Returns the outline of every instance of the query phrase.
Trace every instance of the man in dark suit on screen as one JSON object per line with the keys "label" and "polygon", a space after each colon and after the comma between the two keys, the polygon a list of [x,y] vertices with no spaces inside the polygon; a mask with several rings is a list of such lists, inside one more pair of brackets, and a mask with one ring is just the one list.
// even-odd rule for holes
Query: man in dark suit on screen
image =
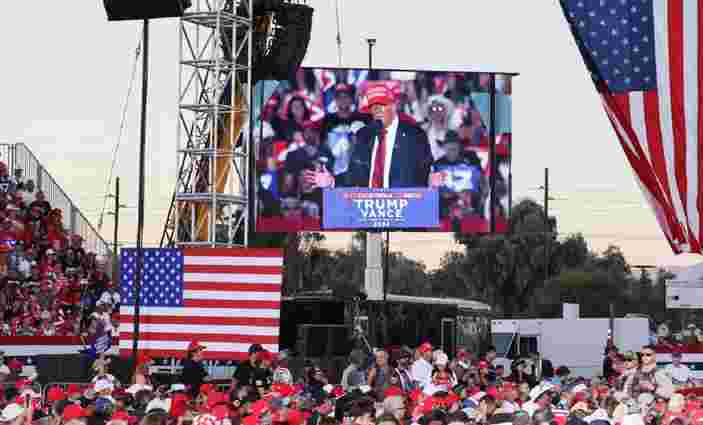
{"label": "man in dark suit on screen", "polygon": [[353,147],[348,172],[335,178],[325,170],[308,172],[305,177],[320,187],[408,188],[413,187],[427,187],[430,183],[430,174],[432,155],[426,134],[419,126],[399,120],[392,91],[383,82],[370,87],[366,93],[368,109],[374,119],[370,124],[360,129],[356,135],[356,143]]}

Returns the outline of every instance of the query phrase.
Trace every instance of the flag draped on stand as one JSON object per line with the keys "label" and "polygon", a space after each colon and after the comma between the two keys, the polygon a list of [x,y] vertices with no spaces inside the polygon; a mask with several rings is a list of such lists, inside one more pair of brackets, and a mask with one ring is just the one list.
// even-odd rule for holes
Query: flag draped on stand
{"label": "flag draped on stand", "polygon": [[696,0],[561,0],[564,13],[623,149],[642,190],[674,252],[702,252],[701,219],[700,209],[702,200],[699,182],[703,176],[703,164],[699,142],[703,130],[701,126],[700,65],[703,58],[699,46],[702,40],[701,21],[702,1]]}
{"label": "flag draped on stand", "polygon": [[[278,352],[279,325],[283,258],[281,251],[273,249],[205,248],[188,248],[184,249],[144,249],[140,310],[139,351],[152,357],[184,357],[186,348],[193,339],[208,347],[204,354],[206,359],[232,360],[245,358],[250,344],[258,343],[271,352]],[[121,255],[121,286],[122,304],[120,310],[119,342],[121,355],[131,355],[134,335],[134,320],[136,249],[123,249]]]}

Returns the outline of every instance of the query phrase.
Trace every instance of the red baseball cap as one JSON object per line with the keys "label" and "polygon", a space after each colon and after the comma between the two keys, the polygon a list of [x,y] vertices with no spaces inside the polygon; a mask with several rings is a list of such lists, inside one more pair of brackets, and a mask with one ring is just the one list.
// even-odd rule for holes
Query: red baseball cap
{"label": "red baseball cap", "polygon": [[259,400],[255,402],[250,406],[251,413],[256,416],[260,416],[263,413],[269,410],[270,408],[268,404],[265,400]]}
{"label": "red baseball cap", "polygon": [[274,360],[274,358],[273,353],[265,350],[258,353],[257,354],[257,359],[260,361],[268,361],[270,362]]}
{"label": "red baseball cap", "polygon": [[418,348],[420,352],[424,353],[433,351],[433,348],[431,344],[427,342],[426,342],[421,345]]}
{"label": "red baseball cap", "polygon": [[188,346],[187,351],[190,352],[196,351],[203,350],[206,348],[205,346],[201,345],[199,341],[192,341]]}
{"label": "red baseball cap", "polygon": [[276,383],[274,383],[271,387],[272,392],[279,394],[282,397],[289,397],[295,394],[295,390],[293,386],[288,384]]}
{"label": "red baseball cap", "polygon": [[60,387],[54,386],[49,389],[47,393],[47,398],[49,402],[54,402],[66,399],[67,398],[66,394]]}
{"label": "red baseball cap", "polygon": [[199,389],[199,392],[203,394],[208,394],[212,391],[214,390],[214,386],[211,384],[205,383],[207,384],[202,384]]}
{"label": "red baseball cap", "polygon": [[370,83],[367,88],[363,105],[364,112],[368,112],[372,106],[379,104],[382,105],[391,105],[394,101],[394,96],[392,91],[383,81],[378,83]]}
{"label": "red baseball cap", "polygon": [[483,360],[478,363],[478,368],[481,369],[488,369],[489,367],[489,363]]}
{"label": "red baseball cap", "polygon": [[208,408],[212,408],[218,404],[222,403],[226,403],[228,401],[226,396],[225,394],[221,392],[213,391],[208,394],[207,402],[207,406]]}
{"label": "red baseball cap", "polygon": [[64,408],[62,416],[64,423],[68,422],[72,420],[88,416],[88,412],[79,405],[77,404],[70,404]]}
{"label": "red baseball cap", "polygon": [[70,395],[81,394],[81,390],[79,385],[77,384],[69,384],[67,388],[66,394],[67,393],[70,397]]}
{"label": "red baseball cap", "polygon": [[400,388],[396,386],[389,386],[384,392],[384,398],[388,398],[390,397],[401,396],[401,398],[404,394],[401,388]]}
{"label": "red baseball cap", "polygon": [[152,359],[147,355],[143,353],[139,353],[137,357],[137,366],[145,365],[146,364],[152,361]]}

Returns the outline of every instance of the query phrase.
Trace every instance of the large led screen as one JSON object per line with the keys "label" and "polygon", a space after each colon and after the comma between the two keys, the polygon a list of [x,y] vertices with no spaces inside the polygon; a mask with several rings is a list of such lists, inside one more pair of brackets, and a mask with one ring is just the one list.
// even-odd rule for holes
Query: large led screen
{"label": "large led screen", "polygon": [[[301,68],[291,80],[282,84],[262,106],[261,120],[253,130],[257,159],[257,215],[256,230],[262,232],[288,232],[322,230],[334,230],[323,225],[325,191],[343,188],[385,190],[395,194],[400,189],[422,189],[423,193],[436,191],[434,208],[427,208],[427,214],[438,215],[437,225],[423,229],[430,231],[473,233],[490,233],[492,219],[497,232],[505,231],[510,200],[511,104],[511,75],[461,72]],[[425,211],[412,210],[413,219],[421,218]],[[337,206],[333,214],[344,214],[345,209]],[[495,75],[495,92],[490,90]],[[492,145],[495,159],[491,166]],[[496,214],[491,217],[492,203]]]}

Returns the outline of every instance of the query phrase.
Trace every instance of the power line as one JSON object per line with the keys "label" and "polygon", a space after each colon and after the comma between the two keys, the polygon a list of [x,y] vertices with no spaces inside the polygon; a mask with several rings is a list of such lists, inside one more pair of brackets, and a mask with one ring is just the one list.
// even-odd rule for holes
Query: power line
{"label": "power line", "polygon": [[[131,96],[136,78],[137,67],[141,53],[143,39],[140,29],[140,34],[135,53],[135,56],[130,81],[128,86],[127,93],[123,107],[121,120],[117,140],[113,152],[111,165],[106,184],[105,194],[107,195],[111,189],[112,178],[116,167],[119,149],[126,124],[127,113]],[[98,221],[98,232],[100,232],[102,228],[104,216],[107,206],[107,196],[105,196],[101,212]]]}

